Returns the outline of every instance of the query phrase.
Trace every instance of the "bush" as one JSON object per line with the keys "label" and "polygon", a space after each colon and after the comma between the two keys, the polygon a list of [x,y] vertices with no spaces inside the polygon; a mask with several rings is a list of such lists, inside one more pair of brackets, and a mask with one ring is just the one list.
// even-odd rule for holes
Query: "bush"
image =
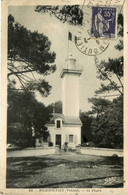
{"label": "bush", "polygon": [[67,151],[68,149],[68,143],[66,141],[64,144],[64,151]]}
{"label": "bush", "polygon": [[82,147],[86,147],[87,146],[86,143],[82,143],[81,145]]}
{"label": "bush", "polygon": [[53,146],[53,142],[49,142],[49,147],[52,147]]}
{"label": "bush", "polygon": [[87,142],[80,145],[83,147],[95,147],[95,144],[94,143],[90,141],[91,142]]}

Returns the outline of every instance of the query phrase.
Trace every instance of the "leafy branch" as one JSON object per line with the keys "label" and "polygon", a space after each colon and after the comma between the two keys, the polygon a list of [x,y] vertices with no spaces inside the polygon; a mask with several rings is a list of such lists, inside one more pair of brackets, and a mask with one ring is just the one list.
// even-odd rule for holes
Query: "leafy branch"
{"label": "leafy branch", "polygon": [[[53,64],[55,60],[56,55],[55,53],[50,51],[51,43],[45,35],[37,32],[32,32],[28,30],[23,26],[16,22],[13,16],[9,14],[8,19],[8,78],[10,83],[12,79],[17,78],[19,81],[23,89],[28,90],[33,86],[35,91],[36,90],[37,90],[44,96],[48,95],[51,88],[51,87],[48,83],[41,79],[39,80],[36,79],[36,75],[41,75],[45,76],[52,73],[56,70],[56,65]],[[46,94],[45,91],[45,87],[46,89]]]}
{"label": "leafy branch", "polygon": [[83,13],[79,6],[80,5],[75,5],[71,6],[73,5],[68,6],[64,5],[65,6],[44,6],[38,5],[37,7],[36,5],[35,11],[41,13],[50,13],[51,17],[52,15],[54,16],[59,20],[64,23],[66,22],[70,24],[77,25],[82,25],[83,17]]}

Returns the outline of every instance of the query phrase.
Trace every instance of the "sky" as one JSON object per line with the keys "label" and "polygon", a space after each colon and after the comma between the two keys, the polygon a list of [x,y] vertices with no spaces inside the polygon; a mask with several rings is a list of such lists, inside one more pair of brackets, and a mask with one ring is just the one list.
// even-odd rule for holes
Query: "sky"
{"label": "sky", "polygon": [[[91,107],[91,103],[88,102],[88,98],[92,98],[95,94],[95,89],[96,91],[100,87],[101,81],[97,78],[96,67],[93,56],[89,56],[84,54],[78,50],[74,43],[68,40],[68,30],[73,34],[77,34],[79,30],[79,26],[73,26],[66,23],[62,23],[53,16],[51,16],[47,13],[45,14],[39,13],[34,11],[34,6],[10,6],[8,12],[8,13],[13,15],[16,21],[18,22],[29,30],[33,31],[37,31],[47,36],[51,42],[51,51],[54,51],[56,54],[56,58],[55,62],[57,69],[54,73],[44,77],[49,83],[52,87],[51,94],[45,98],[37,93],[36,98],[41,102],[45,104],[46,106],[62,99],[61,94],[61,88],[62,80],[60,77],[60,73],[62,69],[65,64],[65,61],[70,53],[72,53],[73,57],[77,60],[77,64],[83,69],[82,75],[80,77],[80,110],[85,111],[89,111]],[[109,57],[114,58],[123,54],[115,49],[114,46],[119,42],[118,38],[115,39],[111,39],[108,48],[104,52],[97,56],[99,61],[103,60],[107,61]],[[91,20],[91,10],[84,7],[85,12],[89,15],[89,20]]]}

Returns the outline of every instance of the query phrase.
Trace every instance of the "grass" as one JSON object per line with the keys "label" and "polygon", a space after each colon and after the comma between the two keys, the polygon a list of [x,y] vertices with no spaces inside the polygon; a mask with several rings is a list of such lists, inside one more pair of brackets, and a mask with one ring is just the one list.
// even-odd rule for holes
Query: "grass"
{"label": "grass", "polygon": [[111,157],[104,157],[85,155],[70,153],[65,153],[63,154],[58,154],[50,155],[39,157],[32,157],[10,158],[7,159],[7,188],[68,188],[83,188],[104,187],[123,187],[123,159],[116,157],[117,158]]}

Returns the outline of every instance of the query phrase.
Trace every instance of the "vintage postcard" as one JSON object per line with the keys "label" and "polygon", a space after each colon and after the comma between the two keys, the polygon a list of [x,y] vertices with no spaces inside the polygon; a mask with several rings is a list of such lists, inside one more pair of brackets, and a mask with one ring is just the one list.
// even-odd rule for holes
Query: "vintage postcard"
{"label": "vintage postcard", "polygon": [[1,46],[1,110],[0,147],[0,177],[1,181],[0,186],[0,194],[73,194],[77,195],[82,194],[128,194],[128,127],[127,123],[128,107],[127,101],[128,97],[128,21],[127,0],[78,0],[74,1],[70,0],[55,1],[35,0],[3,0],[1,3],[2,18],[1,23],[2,48]]}

